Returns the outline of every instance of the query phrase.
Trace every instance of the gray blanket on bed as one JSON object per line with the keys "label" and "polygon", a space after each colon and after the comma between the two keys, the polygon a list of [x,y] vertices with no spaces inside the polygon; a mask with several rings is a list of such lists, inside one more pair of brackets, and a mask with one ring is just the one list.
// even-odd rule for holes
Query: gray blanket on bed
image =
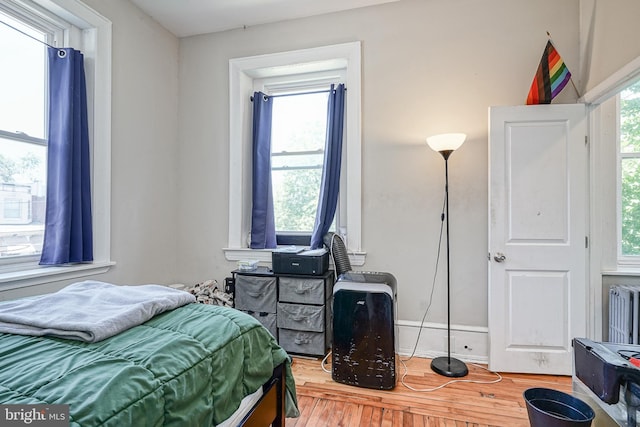
{"label": "gray blanket on bed", "polygon": [[196,301],[190,293],[158,285],[122,286],[96,281],[85,281],[70,285],[55,293],[34,297],[0,303],[0,332],[38,336],[48,335],[88,342],[98,342],[130,328],[141,324],[158,314]]}

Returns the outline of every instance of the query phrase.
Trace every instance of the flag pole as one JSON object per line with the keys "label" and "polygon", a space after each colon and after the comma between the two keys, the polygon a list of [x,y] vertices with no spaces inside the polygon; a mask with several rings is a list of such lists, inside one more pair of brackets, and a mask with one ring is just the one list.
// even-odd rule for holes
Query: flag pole
{"label": "flag pole", "polygon": [[[579,99],[580,98],[581,98],[580,92],[578,90],[573,80],[572,76],[570,76],[569,80],[571,83]],[[553,44],[550,33],[547,29],[546,33],[548,37],[550,42]]]}
{"label": "flag pole", "polygon": [[569,80],[574,88],[575,91],[579,99],[580,97],[581,99],[581,96],[571,76],[569,79]]}

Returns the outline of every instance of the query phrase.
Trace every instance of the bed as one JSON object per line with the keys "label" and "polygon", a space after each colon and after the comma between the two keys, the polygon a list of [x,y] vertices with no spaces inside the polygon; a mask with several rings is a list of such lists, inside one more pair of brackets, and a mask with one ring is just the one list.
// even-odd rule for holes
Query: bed
{"label": "bed", "polygon": [[[205,426],[218,425],[233,416],[231,424],[250,427],[285,426],[285,416],[297,416],[295,386],[288,356],[267,330],[252,317],[234,309],[226,307],[190,303],[154,316],[143,323],[96,342],[89,342],[52,336],[34,336],[0,332],[0,404],[47,405],[69,405],[69,425],[78,427],[99,426]],[[237,413],[242,401],[252,398],[248,406]]]}

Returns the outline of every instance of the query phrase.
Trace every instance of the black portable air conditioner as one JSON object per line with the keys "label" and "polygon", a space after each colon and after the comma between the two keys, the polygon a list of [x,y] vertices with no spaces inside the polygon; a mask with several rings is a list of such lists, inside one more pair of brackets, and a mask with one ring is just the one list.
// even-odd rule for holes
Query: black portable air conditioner
{"label": "black portable air conditioner", "polygon": [[388,273],[355,272],[351,271],[341,275],[334,286],[333,297],[332,377],[334,381],[360,387],[389,390],[395,387],[397,380],[396,349],[397,345],[396,316],[396,279]]}

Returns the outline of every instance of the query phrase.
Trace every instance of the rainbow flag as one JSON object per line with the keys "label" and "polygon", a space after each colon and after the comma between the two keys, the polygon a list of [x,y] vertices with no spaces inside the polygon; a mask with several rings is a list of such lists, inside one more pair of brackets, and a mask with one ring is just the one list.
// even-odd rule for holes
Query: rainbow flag
{"label": "rainbow flag", "polygon": [[552,99],[563,89],[570,80],[571,74],[557,51],[549,40],[546,46],[536,73],[533,80],[527,99],[526,105],[539,104],[550,104]]}

